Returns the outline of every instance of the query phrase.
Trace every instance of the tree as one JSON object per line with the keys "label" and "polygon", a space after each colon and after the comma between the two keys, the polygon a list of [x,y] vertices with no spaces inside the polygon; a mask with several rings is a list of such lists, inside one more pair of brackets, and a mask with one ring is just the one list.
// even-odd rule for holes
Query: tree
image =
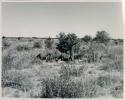
{"label": "tree", "polygon": [[98,42],[101,43],[107,43],[110,39],[110,37],[109,37],[107,32],[105,31],[98,31],[95,38],[93,40]]}
{"label": "tree", "polygon": [[54,42],[54,40],[53,39],[49,37],[50,38],[48,38],[43,42],[45,42],[45,46],[50,49],[51,49]]}
{"label": "tree", "polygon": [[84,36],[81,40],[87,42],[87,43],[91,41],[92,39],[92,37],[88,35]]}
{"label": "tree", "polygon": [[59,51],[63,53],[67,53],[68,49],[68,46],[65,40],[66,40],[66,36],[65,33],[61,33],[63,32],[59,33],[59,35],[57,37],[59,41],[59,43],[57,43],[57,47],[56,47]]}
{"label": "tree", "polygon": [[76,35],[77,34],[71,33],[67,34],[67,35],[64,33],[60,33],[58,37],[59,43],[57,44],[57,48],[60,52],[67,53],[68,53],[69,50],[70,58],[72,61],[73,59],[73,47],[78,43],[78,39]]}
{"label": "tree", "polygon": [[79,41],[77,44],[73,46],[73,50],[75,54],[76,52],[78,54],[80,51],[80,46],[81,48],[82,43],[79,38],[78,42]]}

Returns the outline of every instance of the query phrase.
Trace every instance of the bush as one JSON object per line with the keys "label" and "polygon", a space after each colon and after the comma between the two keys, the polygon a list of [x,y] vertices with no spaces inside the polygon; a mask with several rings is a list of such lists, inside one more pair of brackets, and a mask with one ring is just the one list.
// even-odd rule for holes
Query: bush
{"label": "bush", "polygon": [[49,49],[52,49],[54,41],[53,39],[49,37],[50,38],[48,38],[44,40],[45,46],[46,47]]}
{"label": "bush", "polygon": [[35,42],[34,43],[33,48],[41,48],[42,46],[41,42],[39,41]]}
{"label": "bush", "polygon": [[27,45],[23,44],[24,45],[19,45],[16,47],[17,51],[18,51],[30,50],[30,47]]}
{"label": "bush", "polygon": [[110,93],[113,97],[122,98],[123,98],[123,84],[119,84],[119,85],[114,86],[110,89]]}
{"label": "bush", "polygon": [[12,43],[10,41],[5,38],[6,39],[2,39],[2,49],[5,49],[11,46]]}
{"label": "bush", "polygon": [[99,78],[98,76],[97,83],[98,85],[102,87],[106,87],[104,88],[111,86],[112,82],[111,83],[111,78],[108,76],[100,76]]}
{"label": "bush", "polygon": [[39,85],[35,86],[30,90],[30,94],[29,92],[31,98],[40,98],[43,90],[43,88],[41,84]]}
{"label": "bush", "polygon": [[57,57],[58,58],[61,54],[61,52],[56,49],[53,49],[52,52],[53,58]]}
{"label": "bush", "polygon": [[70,80],[63,80],[59,78],[54,78],[56,79],[47,79],[42,81],[43,87],[42,91],[43,90],[41,93],[44,93],[40,96],[42,97],[51,98],[59,97],[64,98],[88,98],[97,97],[97,90],[98,88],[96,79],[88,78],[84,79],[84,81],[79,81],[75,82]]}
{"label": "bush", "polygon": [[59,79],[45,79],[47,80],[43,80],[42,85],[43,83],[43,91],[44,89],[42,96],[40,97],[49,98],[53,98],[57,97],[66,98],[78,98],[82,97],[82,95],[83,87],[81,83],[79,82],[76,83],[72,81],[67,81],[69,82]]}
{"label": "bush", "polygon": [[122,77],[124,77],[118,72],[110,72],[110,73],[102,75],[97,78],[97,84],[102,87],[107,88],[108,88],[115,85],[116,84],[123,84],[123,83],[122,79],[123,81]]}

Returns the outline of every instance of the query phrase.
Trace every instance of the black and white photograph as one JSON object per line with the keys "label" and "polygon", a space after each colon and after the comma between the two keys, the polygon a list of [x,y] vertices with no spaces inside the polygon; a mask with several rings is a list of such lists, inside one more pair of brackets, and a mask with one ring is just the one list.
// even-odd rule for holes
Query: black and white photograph
{"label": "black and white photograph", "polygon": [[123,44],[124,40],[123,33],[123,19],[122,2],[1,2],[2,14],[2,44],[1,48],[2,52],[1,59],[2,57],[1,74],[1,85],[2,97],[17,98],[105,98],[118,98],[123,99],[123,85],[124,81],[123,66]]}

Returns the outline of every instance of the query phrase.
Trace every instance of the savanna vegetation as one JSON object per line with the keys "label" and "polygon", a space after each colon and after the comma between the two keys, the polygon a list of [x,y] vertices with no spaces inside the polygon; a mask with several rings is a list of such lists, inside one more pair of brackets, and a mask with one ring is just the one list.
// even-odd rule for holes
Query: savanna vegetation
{"label": "savanna vegetation", "polygon": [[69,33],[67,34],[62,32],[58,34],[56,38],[50,38],[52,37],[47,38],[25,37],[3,37],[2,40],[2,97],[16,97],[39,98],[98,98],[102,97],[121,98],[123,97],[123,39],[113,39],[109,36],[107,32],[103,31],[98,31],[95,37],[90,37],[92,36],[87,35],[81,38],[77,38],[77,34],[73,33]]}

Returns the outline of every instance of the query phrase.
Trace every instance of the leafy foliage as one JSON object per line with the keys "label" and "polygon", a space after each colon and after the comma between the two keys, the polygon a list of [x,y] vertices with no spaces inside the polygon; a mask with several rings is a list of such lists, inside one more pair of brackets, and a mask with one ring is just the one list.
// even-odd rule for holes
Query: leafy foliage
{"label": "leafy foliage", "polygon": [[98,31],[95,38],[92,40],[94,40],[101,43],[107,43],[109,41],[110,37],[109,37],[107,32],[105,31]]}
{"label": "leafy foliage", "polygon": [[43,42],[45,42],[45,46],[50,49],[51,49],[53,44],[54,40],[49,37],[50,38],[48,38]]}
{"label": "leafy foliage", "polygon": [[41,42],[39,41],[35,42],[34,43],[33,49],[34,48],[41,48],[42,46],[41,47]]}
{"label": "leafy foliage", "polygon": [[88,35],[84,36],[81,40],[87,42],[87,43],[91,41],[92,39],[92,37]]}
{"label": "leafy foliage", "polygon": [[78,39],[76,35],[77,34],[71,33],[67,34],[67,35],[64,33],[60,33],[58,37],[59,39],[59,43],[57,45],[57,49],[62,52],[64,53],[68,53],[69,50],[70,54],[71,59],[72,58],[73,46],[77,44],[78,43]]}

